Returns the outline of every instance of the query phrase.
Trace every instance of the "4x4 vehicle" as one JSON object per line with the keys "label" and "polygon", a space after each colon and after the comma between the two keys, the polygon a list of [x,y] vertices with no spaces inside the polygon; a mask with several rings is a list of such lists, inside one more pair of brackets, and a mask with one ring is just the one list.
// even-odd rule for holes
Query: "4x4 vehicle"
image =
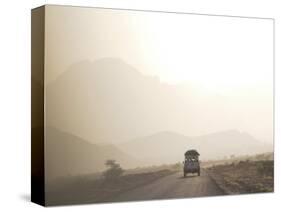
{"label": "4x4 vehicle", "polygon": [[183,165],[184,163],[183,172],[185,178],[188,173],[197,173],[199,177],[200,175],[200,169],[199,156],[200,154],[195,150],[189,150],[184,154],[185,158]]}

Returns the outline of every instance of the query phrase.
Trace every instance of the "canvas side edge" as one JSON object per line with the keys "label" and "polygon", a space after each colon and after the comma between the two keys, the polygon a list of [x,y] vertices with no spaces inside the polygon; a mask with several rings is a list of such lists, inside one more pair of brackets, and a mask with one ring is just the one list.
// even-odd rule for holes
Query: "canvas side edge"
{"label": "canvas side edge", "polygon": [[44,42],[45,38],[45,6],[36,8],[31,11],[31,201],[40,205],[45,206],[45,173],[44,134],[44,66],[45,46]]}

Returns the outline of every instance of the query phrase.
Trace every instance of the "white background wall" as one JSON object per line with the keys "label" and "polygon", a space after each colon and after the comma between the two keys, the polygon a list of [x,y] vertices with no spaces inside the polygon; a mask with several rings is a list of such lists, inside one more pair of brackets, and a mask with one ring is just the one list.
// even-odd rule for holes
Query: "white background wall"
{"label": "white background wall", "polygon": [[281,43],[278,38],[281,34],[281,2],[277,0],[197,0],[190,1],[186,0],[95,0],[78,0],[74,1],[58,0],[47,1],[39,0],[24,1],[20,0],[0,1],[0,117],[0,211],[8,211],[15,210],[31,211],[42,210],[42,207],[29,202],[30,194],[30,9],[47,3],[52,4],[62,4],[119,8],[188,12],[193,13],[200,13],[243,16],[270,17],[275,18],[276,40],[276,104],[275,165],[275,194],[266,194],[220,197],[203,198],[176,200],[139,202],[135,203],[122,203],[64,207],[56,207],[49,210],[88,211],[137,211],[189,211],[193,210],[202,211],[277,211],[281,197],[280,184],[280,161],[281,156],[280,133],[280,114],[281,98],[280,65],[280,55]]}

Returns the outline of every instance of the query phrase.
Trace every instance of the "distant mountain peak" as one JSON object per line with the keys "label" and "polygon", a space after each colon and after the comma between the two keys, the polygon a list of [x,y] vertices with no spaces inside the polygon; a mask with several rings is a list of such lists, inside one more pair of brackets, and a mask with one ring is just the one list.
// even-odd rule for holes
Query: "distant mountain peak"
{"label": "distant mountain peak", "polygon": [[220,159],[226,156],[233,155],[248,155],[270,151],[271,147],[270,145],[264,145],[249,134],[235,129],[231,129],[218,132],[197,136],[189,137],[182,134],[170,131],[162,131],[151,135],[138,138],[122,144],[119,146],[126,152],[135,152],[133,156],[141,160],[148,160],[146,161],[159,164],[164,163],[170,163],[181,160],[185,151],[192,149],[198,150],[203,160],[208,159]]}

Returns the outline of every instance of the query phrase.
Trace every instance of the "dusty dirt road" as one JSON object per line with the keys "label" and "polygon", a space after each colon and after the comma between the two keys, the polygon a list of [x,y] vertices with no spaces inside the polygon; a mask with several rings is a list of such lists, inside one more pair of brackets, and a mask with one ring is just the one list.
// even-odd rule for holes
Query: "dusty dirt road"
{"label": "dusty dirt road", "polygon": [[221,190],[207,174],[203,169],[201,172],[201,176],[194,175],[189,175],[184,179],[181,172],[180,172],[164,177],[158,180],[144,186],[139,187],[121,194],[117,196],[109,201],[130,201],[151,200],[164,199],[177,198],[198,197],[207,196],[224,195],[223,191]]}

